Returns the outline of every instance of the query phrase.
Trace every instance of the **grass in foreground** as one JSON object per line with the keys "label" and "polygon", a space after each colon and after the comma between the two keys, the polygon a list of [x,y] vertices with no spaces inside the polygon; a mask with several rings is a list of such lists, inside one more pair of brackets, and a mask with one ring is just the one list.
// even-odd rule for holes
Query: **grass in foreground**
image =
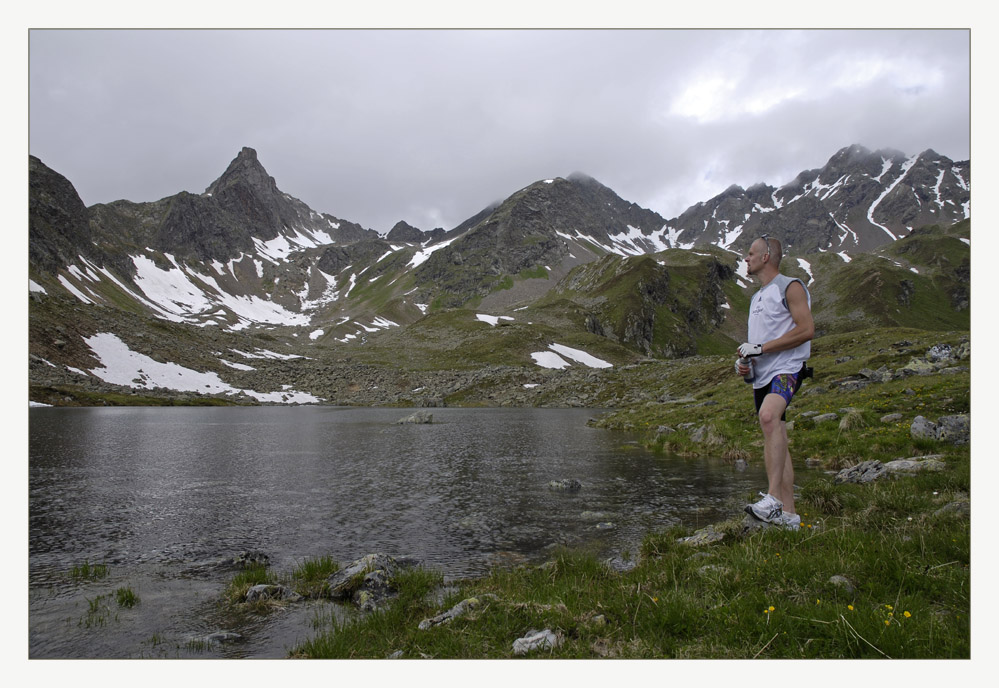
{"label": "grass in foreground", "polygon": [[[398,579],[403,594],[389,609],[349,622],[332,622],[292,654],[301,657],[503,658],[513,656],[512,642],[533,630],[550,629],[562,635],[563,645],[531,654],[563,658],[966,658],[970,656],[970,526],[967,516],[939,510],[955,500],[967,499],[969,456],[951,455],[947,471],[863,485],[834,485],[828,476],[802,486],[798,507],[805,525],[799,533],[770,529],[741,537],[741,518],[715,527],[730,534],[719,544],[695,548],[677,541],[689,532],[678,528],[648,535],[638,568],[618,574],[586,551],[564,551],[546,565],[494,571],[489,577],[463,582],[439,605],[433,598],[442,578],[436,573],[417,570]],[[421,631],[418,624],[471,596],[481,601],[472,611],[444,625]],[[851,588],[836,583],[836,575],[845,578]]]}

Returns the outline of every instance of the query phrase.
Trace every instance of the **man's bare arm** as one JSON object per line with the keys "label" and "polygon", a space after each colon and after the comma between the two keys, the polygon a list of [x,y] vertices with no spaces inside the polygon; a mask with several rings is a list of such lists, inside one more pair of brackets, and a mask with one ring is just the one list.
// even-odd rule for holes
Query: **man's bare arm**
{"label": "man's bare arm", "polygon": [[789,285],[785,295],[790,313],[795,324],[793,328],[780,337],[763,344],[763,353],[773,353],[794,348],[813,339],[815,330],[812,316],[804,289],[800,283],[794,282]]}

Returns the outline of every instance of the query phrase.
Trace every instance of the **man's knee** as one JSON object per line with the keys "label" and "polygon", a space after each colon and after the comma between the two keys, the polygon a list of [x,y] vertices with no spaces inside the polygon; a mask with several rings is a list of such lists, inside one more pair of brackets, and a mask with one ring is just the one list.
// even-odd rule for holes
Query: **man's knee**
{"label": "man's knee", "polygon": [[764,431],[771,431],[778,428],[786,406],[782,398],[778,395],[768,395],[764,400],[760,408],[759,415],[759,422]]}

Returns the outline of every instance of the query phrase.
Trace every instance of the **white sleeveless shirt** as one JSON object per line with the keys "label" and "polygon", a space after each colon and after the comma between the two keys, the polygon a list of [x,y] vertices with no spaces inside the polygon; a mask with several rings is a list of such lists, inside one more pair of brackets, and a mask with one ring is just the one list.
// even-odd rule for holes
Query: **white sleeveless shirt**
{"label": "white sleeveless shirt", "polygon": [[[803,285],[802,281],[779,274],[768,284],[755,293],[751,301],[747,341],[760,344],[777,338],[785,334],[795,326],[792,316],[784,301],[784,295],[790,282],[797,281]],[[807,341],[792,349],[774,353],[765,353],[753,358],[752,362],[755,376],[753,382],[754,389],[758,389],[769,385],[772,379],[779,374],[797,374],[810,356],[811,341]],[[810,295],[805,287],[807,303],[811,306]]]}

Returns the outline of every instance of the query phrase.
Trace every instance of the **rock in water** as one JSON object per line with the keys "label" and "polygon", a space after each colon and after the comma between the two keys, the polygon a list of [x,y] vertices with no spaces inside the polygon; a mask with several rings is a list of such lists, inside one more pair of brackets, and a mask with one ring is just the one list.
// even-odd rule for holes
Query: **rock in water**
{"label": "rock in water", "polygon": [[411,415],[396,421],[396,424],[432,424],[433,420],[433,415],[425,411],[417,411]]}
{"label": "rock in water", "polygon": [[289,588],[281,585],[265,584],[253,585],[247,592],[245,598],[247,602],[270,600],[279,600],[298,601],[302,599],[300,595]]}

